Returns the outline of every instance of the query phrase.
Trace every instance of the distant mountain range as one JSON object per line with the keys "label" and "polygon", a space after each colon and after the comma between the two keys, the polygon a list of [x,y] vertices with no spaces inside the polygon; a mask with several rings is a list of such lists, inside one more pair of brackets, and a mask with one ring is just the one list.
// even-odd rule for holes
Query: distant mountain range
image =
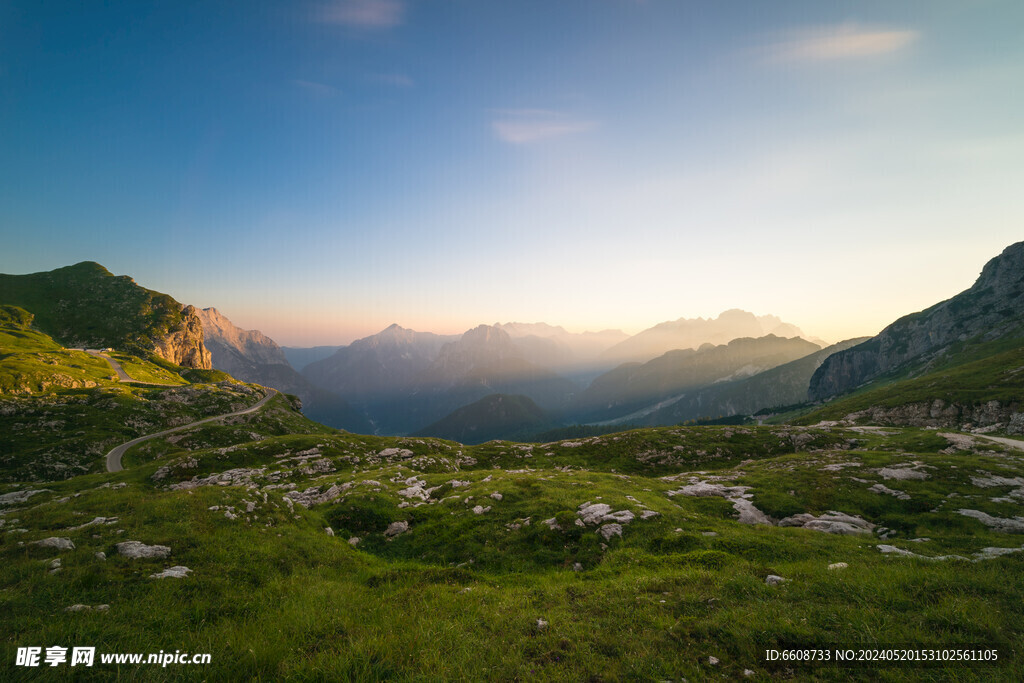
{"label": "distant mountain range", "polygon": [[[676,349],[696,349],[706,344],[719,345],[726,344],[734,339],[747,337],[754,338],[770,335],[787,338],[796,337],[808,338],[800,329],[772,315],[756,316],[752,313],[737,309],[730,309],[722,313],[716,318],[685,318],[661,323],[624,340],[604,351],[601,356],[608,361],[625,362],[631,361],[645,362]],[[822,347],[827,344],[815,339],[808,339]]]}
{"label": "distant mountain range", "polygon": [[595,379],[575,403],[573,413],[582,422],[617,420],[636,421],[682,399],[684,393],[717,383],[746,378],[819,351],[819,346],[798,337],[788,339],[767,335],[759,338],[739,338],[720,345],[704,344],[698,349],[675,349],[645,363],[626,363]]}
{"label": "distant mountain range", "polygon": [[[460,335],[441,335],[394,326],[345,346],[283,349],[260,331],[241,329],[215,308],[197,310],[161,293],[146,290],[127,277],[115,277],[98,264],[88,262],[46,273],[0,276],[0,302],[21,306],[35,315],[35,325],[67,345],[124,348],[143,357],[154,354],[179,365],[214,368],[242,380],[272,387],[300,398],[305,414],[325,424],[358,432],[406,434],[432,429],[436,432],[497,436],[524,435],[525,425],[547,429],[570,423],[632,420],[643,424],[688,419],[691,414],[764,407],[799,392],[806,372],[794,371],[784,391],[779,382],[763,378],[763,387],[744,389],[735,383],[819,351],[819,346],[798,337],[801,330],[776,318],[732,309],[713,319],[681,319],[660,324],[631,338],[620,330],[574,333],[550,324],[513,322],[478,326]],[[476,416],[485,423],[458,431]],[[820,361],[817,355],[799,368],[809,368]],[[729,393],[747,391],[740,401]],[[289,356],[302,368],[297,373]],[[621,364],[622,358],[642,359]]]}

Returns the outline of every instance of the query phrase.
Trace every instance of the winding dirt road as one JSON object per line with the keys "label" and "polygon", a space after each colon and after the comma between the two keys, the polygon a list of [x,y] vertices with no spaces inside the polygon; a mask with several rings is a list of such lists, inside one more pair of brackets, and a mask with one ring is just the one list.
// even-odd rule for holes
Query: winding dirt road
{"label": "winding dirt road", "polygon": [[146,382],[134,379],[127,374],[118,362],[104,352],[98,350],[84,349],[71,349],[74,350],[80,350],[92,356],[105,360],[116,372],[120,382],[129,383],[133,383],[148,384],[158,386],[178,386],[180,385],[152,382]]}
{"label": "winding dirt road", "polygon": [[108,472],[117,472],[123,469],[121,462],[122,457],[128,449],[147,440],[190,429],[198,425],[218,420],[252,413],[260,409],[272,398],[279,393],[273,388],[267,388],[268,394],[255,404],[247,408],[238,411],[202,419],[191,423],[139,437],[115,447],[106,455],[106,467]]}

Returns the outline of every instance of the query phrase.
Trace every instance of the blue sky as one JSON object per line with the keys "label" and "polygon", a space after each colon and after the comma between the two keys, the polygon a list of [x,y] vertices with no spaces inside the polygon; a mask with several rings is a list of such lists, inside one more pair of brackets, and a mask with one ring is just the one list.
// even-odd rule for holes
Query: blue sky
{"label": "blue sky", "polygon": [[23,274],[92,259],[189,304],[215,306],[242,327],[260,329],[285,345],[344,343],[395,322],[416,329],[455,333],[482,322],[544,321],[576,330],[618,327],[633,333],[663,320],[712,315],[732,307],[777,315],[829,340],[874,333],[894,318],[949,297],[971,284],[986,260],[1024,235],[1024,5],[1015,0],[891,2],[684,2],[680,0],[328,0],[317,2],[33,2],[0,3],[0,271]]}

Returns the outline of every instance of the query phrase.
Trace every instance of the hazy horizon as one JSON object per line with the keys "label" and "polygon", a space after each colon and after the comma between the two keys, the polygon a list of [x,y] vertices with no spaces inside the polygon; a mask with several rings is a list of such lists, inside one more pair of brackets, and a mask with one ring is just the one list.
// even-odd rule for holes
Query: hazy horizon
{"label": "hazy horizon", "polygon": [[455,334],[491,321],[542,321],[574,331],[617,328],[630,334],[679,317],[713,317],[731,307],[776,316],[830,342],[868,334],[970,287],[985,263],[1020,238],[1024,218],[1024,136],[1020,124],[1024,47],[1018,36],[1024,5],[1013,2],[791,2],[766,9],[758,2],[701,5],[655,0],[591,0],[435,3],[412,0],[319,0],[288,4],[259,0],[250,3],[182,2],[160,7],[125,1],[101,4],[10,2],[0,12],[0,144],[6,163],[0,167],[0,272],[37,272],[91,259],[188,304],[217,308],[241,328],[257,329],[286,346],[341,345],[396,323],[411,329]]}

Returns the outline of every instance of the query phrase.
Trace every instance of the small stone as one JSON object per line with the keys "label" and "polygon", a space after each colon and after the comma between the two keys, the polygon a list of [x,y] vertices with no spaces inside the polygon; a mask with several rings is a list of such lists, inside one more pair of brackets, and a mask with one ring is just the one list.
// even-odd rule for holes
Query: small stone
{"label": "small stone", "polygon": [[75,604],[65,608],[66,612],[91,611],[92,607],[88,605],[82,604]]}
{"label": "small stone", "polygon": [[483,514],[491,510],[491,506],[483,507],[485,506],[477,505],[472,510],[474,514],[479,515]]}
{"label": "small stone", "polygon": [[75,544],[68,538],[50,537],[36,542],[35,544],[41,547],[52,548],[63,550],[71,550],[75,549]]}
{"label": "small stone", "polygon": [[767,585],[772,586],[781,585],[789,580],[777,575],[768,575],[765,580]]}
{"label": "small stone", "polygon": [[171,547],[160,545],[154,545],[150,546],[138,541],[117,542],[116,546],[118,553],[129,558],[153,558],[162,559],[168,557],[171,552]]}
{"label": "small stone", "polygon": [[536,628],[539,630],[544,630],[549,626],[549,622],[543,619],[539,618],[536,623]]}
{"label": "small stone", "polygon": [[106,556],[104,552],[100,551],[99,551],[94,554],[95,558],[99,560],[104,561],[106,560]]}
{"label": "small stone", "polygon": [[720,660],[717,658],[713,656],[709,656],[708,660],[708,664],[714,666],[719,664]]}
{"label": "small stone", "polygon": [[399,535],[408,531],[409,525],[408,521],[398,521],[390,523],[383,535],[390,538]]}
{"label": "small stone", "polygon": [[490,494],[491,498],[497,501],[502,501],[503,497],[504,496],[500,493],[496,492]]}
{"label": "small stone", "polygon": [[612,536],[622,536],[622,528],[620,524],[611,523],[603,525],[599,528],[598,533],[606,540],[610,540]]}
{"label": "small stone", "polygon": [[583,570],[583,567],[581,563],[577,562],[573,564],[572,570],[575,572],[579,572]]}
{"label": "small stone", "polygon": [[324,528],[325,533],[329,536],[332,537],[334,536],[334,532],[332,528],[328,526]]}
{"label": "small stone", "polygon": [[750,677],[756,675],[755,671],[749,669],[745,669],[743,672],[743,676],[746,677]]}
{"label": "small stone", "polygon": [[192,570],[183,566],[175,566],[166,569],[162,572],[150,575],[150,578],[160,579],[165,578],[186,578],[187,576]]}
{"label": "small stone", "polygon": [[[714,537],[718,536],[718,533],[713,531],[706,531],[701,533],[703,534],[701,535],[708,537]],[[677,528],[676,532],[681,532],[682,530]]]}
{"label": "small stone", "polygon": [[361,539],[358,537],[353,536],[349,538],[347,542],[351,546],[355,547],[356,546],[360,543]]}
{"label": "small stone", "polygon": [[848,568],[848,564],[844,562],[840,562],[834,563],[828,565],[828,570],[840,570]]}

